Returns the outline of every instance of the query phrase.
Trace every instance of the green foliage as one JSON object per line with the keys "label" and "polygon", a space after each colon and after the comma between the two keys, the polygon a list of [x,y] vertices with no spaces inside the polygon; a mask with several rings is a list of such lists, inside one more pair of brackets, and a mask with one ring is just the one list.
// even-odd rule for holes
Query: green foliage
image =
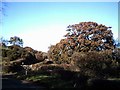
{"label": "green foliage", "polygon": [[21,54],[17,51],[15,50],[11,50],[7,52],[7,55],[10,60],[11,61],[15,60],[19,58]]}
{"label": "green foliage", "polygon": [[3,51],[3,53],[6,53],[8,58],[11,60],[9,61],[12,61],[17,59],[21,57],[22,51],[23,51],[21,47],[17,46],[13,45],[15,46],[9,46],[7,52]]}
{"label": "green foliage", "polygon": [[10,50],[4,49],[2,48],[2,57],[7,57],[7,52]]}
{"label": "green foliage", "polygon": [[17,45],[12,45],[14,46],[10,46],[7,48],[2,48],[2,53],[3,57],[7,57],[10,61],[13,61],[14,59],[14,61],[18,59],[23,58],[27,61],[24,62],[28,63],[27,62],[31,63],[32,60],[32,62],[36,60],[35,53],[34,52],[30,52],[21,47]]}

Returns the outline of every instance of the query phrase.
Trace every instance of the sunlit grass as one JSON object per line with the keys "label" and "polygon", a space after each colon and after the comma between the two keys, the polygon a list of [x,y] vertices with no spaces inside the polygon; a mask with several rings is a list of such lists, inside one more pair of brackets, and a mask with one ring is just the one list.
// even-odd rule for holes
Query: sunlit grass
{"label": "sunlit grass", "polygon": [[108,78],[108,80],[120,80],[120,78]]}
{"label": "sunlit grass", "polygon": [[26,80],[30,80],[35,81],[46,79],[55,77],[53,76],[41,75],[37,75],[35,76],[27,77]]}

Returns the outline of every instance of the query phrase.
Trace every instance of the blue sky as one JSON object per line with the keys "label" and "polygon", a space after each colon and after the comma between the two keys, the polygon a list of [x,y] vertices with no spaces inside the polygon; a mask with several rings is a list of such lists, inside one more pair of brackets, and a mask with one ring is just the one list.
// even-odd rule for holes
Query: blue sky
{"label": "blue sky", "polygon": [[5,4],[7,4],[7,8],[6,6],[5,11],[6,16],[3,16],[2,21],[2,35],[4,38],[8,38],[12,36],[18,36],[22,38],[24,42],[24,46],[29,46],[36,50],[47,51],[49,46],[55,44],[60,41],[61,38],[65,38],[62,36],[65,35],[66,31],[66,27],[69,25],[76,24],[80,22],[89,21],[97,22],[99,24],[103,24],[107,26],[111,26],[112,27],[112,31],[116,39],[118,36],[118,3],[116,2],[10,2]]}

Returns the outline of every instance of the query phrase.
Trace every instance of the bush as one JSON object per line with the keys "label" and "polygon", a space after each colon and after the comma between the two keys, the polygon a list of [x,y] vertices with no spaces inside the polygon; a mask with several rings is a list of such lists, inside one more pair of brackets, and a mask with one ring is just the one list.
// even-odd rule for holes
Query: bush
{"label": "bush", "polygon": [[87,76],[94,77],[105,78],[109,76],[111,77],[114,76],[119,76],[120,72],[119,74],[119,65],[117,61],[112,59],[112,51],[106,50],[107,51],[102,51],[98,52],[94,51],[86,52],[77,52],[72,55],[72,60],[74,61],[75,65],[79,67],[80,68],[80,72],[85,75]]}
{"label": "bush", "polygon": [[4,66],[2,67],[2,71],[8,73],[13,72],[11,73],[18,72],[19,72],[24,69],[22,66],[12,64],[10,65]]}
{"label": "bush", "polygon": [[10,50],[7,52],[7,56],[10,60],[11,61],[15,60],[19,58],[20,58],[21,54],[19,51],[14,50]]}
{"label": "bush", "polygon": [[2,49],[2,57],[7,57],[7,54],[8,50],[6,49]]}

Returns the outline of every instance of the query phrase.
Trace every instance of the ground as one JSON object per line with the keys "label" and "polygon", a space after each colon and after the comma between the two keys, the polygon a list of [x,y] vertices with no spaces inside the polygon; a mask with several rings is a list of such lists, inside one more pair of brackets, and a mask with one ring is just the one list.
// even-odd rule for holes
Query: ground
{"label": "ground", "polygon": [[21,80],[19,80],[13,77],[15,76],[12,74],[6,74],[8,75],[3,75],[1,79],[2,79],[2,90],[6,90],[11,89],[9,90],[14,89],[18,89],[16,90],[21,89],[31,89],[40,90],[38,89],[43,90],[45,89],[45,88],[41,86],[38,86],[29,81]]}

